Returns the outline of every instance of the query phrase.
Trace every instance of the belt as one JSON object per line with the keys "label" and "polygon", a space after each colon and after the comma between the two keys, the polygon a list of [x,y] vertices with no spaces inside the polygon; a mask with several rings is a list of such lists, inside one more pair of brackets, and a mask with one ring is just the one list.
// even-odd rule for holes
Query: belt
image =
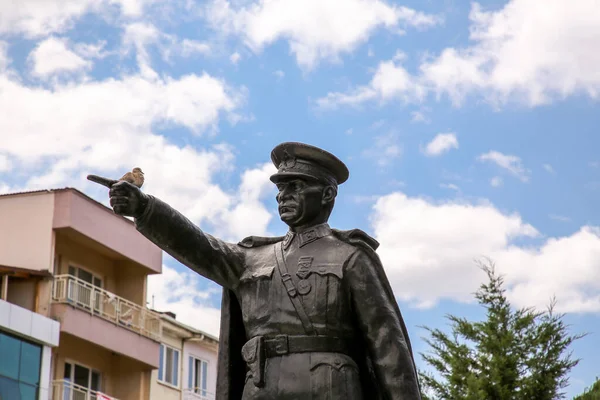
{"label": "belt", "polygon": [[340,353],[348,355],[350,347],[346,341],[336,337],[322,336],[300,336],[279,335],[275,336],[258,336],[254,337],[244,344],[242,348],[242,356],[249,369],[249,373],[253,378],[255,386],[260,387],[264,386],[264,369],[266,359],[293,353],[320,352],[327,352]]}
{"label": "belt", "polygon": [[330,352],[348,354],[350,349],[346,341],[336,337],[322,336],[300,336],[278,335],[273,337],[264,337],[265,356],[268,358],[294,353],[315,352]]}

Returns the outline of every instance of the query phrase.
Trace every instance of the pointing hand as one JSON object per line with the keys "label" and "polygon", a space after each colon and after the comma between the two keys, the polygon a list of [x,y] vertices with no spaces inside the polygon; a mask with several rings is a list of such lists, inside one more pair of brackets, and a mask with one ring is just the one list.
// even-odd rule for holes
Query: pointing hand
{"label": "pointing hand", "polygon": [[116,214],[125,216],[138,217],[143,213],[148,201],[148,196],[143,193],[140,189],[144,182],[144,175],[140,168],[135,167],[132,172],[126,173],[123,177],[118,180],[110,179],[94,175],[88,175],[86,179],[100,184],[109,188],[110,204]]}
{"label": "pointing hand", "polygon": [[132,171],[125,174],[118,180],[110,179],[102,177],[95,175],[88,175],[87,178],[89,180],[100,184],[109,188],[113,185],[120,181],[125,181],[130,183],[134,185],[139,188],[141,188],[144,182],[144,174],[140,167],[135,167]]}

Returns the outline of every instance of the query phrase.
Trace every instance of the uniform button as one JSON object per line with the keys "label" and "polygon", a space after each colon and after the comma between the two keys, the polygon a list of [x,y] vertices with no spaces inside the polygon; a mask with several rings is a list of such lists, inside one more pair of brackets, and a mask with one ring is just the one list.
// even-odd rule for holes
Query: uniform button
{"label": "uniform button", "polygon": [[324,267],[320,267],[319,270],[319,272],[324,273],[326,272],[326,268]]}

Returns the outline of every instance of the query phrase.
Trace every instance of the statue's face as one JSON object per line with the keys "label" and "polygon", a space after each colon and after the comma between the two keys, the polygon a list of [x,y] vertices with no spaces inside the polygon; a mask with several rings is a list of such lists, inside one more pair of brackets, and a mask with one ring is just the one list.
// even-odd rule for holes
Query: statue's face
{"label": "statue's face", "polygon": [[313,222],[318,223],[322,221],[315,221],[322,215],[323,185],[319,183],[308,180],[297,178],[290,178],[279,181],[276,185],[279,191],[276,197],[278,204],[278,208],[281,220],[292,228],[307,225]]}

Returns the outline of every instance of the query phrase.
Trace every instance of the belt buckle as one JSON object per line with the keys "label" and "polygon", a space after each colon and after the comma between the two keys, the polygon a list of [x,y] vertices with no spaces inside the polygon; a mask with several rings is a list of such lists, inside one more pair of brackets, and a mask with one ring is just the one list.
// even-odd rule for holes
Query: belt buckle
{"label": "belt buckle", "polygon": [[288,336],[286,335],[278,335],[273,338],[274,346],[274,351],[276,355],[283,355],[288,354],[289,350],[288,341]]}

